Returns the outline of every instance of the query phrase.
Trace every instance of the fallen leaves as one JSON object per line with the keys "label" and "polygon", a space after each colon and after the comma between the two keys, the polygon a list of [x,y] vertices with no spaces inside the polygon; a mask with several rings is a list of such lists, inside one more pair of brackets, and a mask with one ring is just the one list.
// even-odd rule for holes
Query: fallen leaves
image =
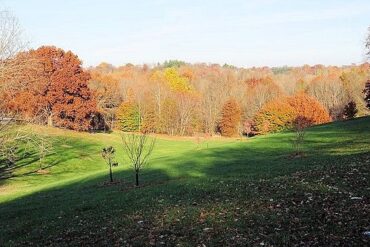
{"label": "fallen leaves", "polygon": [[[194,183],[184,180],[184,184],[177,185],[177,193],[167,191],[168,184],[159,185],[156,193],[149,193],[150,197],[143,199],[143,195],[149,188],[144,187],[132,194],[132,200],[125,203],[116,202],[109,204],[105,202],[101,204],[84,201],[71,214],[65,211],[59,211],[54,222],[44,222],[44,226],[26,237],[27,241],[12,243],[10,245],[27,245],[40,244],[47,246],[77,245],[142,246],[267,246],[361,246],[369,244],[370,209],[369,196],[369,168],[368,155],[363,158],[344,165],[331,164],[324,167],[318,167],[284,176],[254,180],[222,178],[222,182],[214,178]],[[111,200],[111,197],[101,197],[106,200]]]}

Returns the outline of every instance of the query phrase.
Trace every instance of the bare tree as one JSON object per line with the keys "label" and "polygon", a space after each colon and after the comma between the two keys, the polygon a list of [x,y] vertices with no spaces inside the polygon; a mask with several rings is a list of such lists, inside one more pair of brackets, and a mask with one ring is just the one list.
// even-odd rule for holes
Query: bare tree
{"label": "bare tree", "polygon": [[343,109],[345,105],[348,101],[348,94],[345,89],[345,87],[340,79],[336,77],[333,78],[328,76],[319,77],[311,82],[308,86],[306,90],[308,94],[314,97],[329,111],[331,116],[335,119],[339,118]]}
{"label": "bare tree", "polygon": [[[24,71],[31,71],[27,69],[38,69],[37,62],[31,59],[25,57],[19,53],[28,45],[23,39],[23,31],[17,18],[10,12],[6,10],[0,10],[0,94],[2,97],[4,92],[10,95],[17,91],[28,87],[33,82],[29,74]],[[36,134],[31,126],[25,125],[25,122],[19,119],[17,112],[8,112],[3,105],[5,103],[2,99],[0,102],[0,162],[4,162],[8,169],[8,171],[16,168],[15,163],[18,158],[26,155],[27,151],[31,149],[38,154],[40,163],[40,169],[42,169],[42,163],[47,154],[51,151],[52,145],[48,138]],[[0,177],[4,177],[4,174],[0,174]]]}
{"label": "bare tree", "polygon": [[49,136],[45,135],[39,135],[32,139],[35,141],[35,146],[38,146],[39,165],[39,169],[42,170],[43,170],[44,167],[43,167],[45,160],[46,156],[51,153],[52,153],[53,149],[53,146]]}
{"label": "bare tree", "polygon": [[189,93],[180,93],[182,94],[177,94],[178,104],[178,116],[179,134],[181,135],[185,135],[188,127],[189,127],[192,118],[195,114],[196,109],[200,108],[199,107],[199,102],[198,98]]}
{"label": "bare tree", "polygon": [[5,118],[0,118],[0,178],[12,177],[12,173],[17,167],[16,162],[18,159],[26,157],[28,154],[32,153],[36,154],[39,160],[39,171],[44,170],[43,164],[46,157],[53,149],[53,145],[48,136],[38,134],[33,130],[33,126],[27,125],[23,122],[19,122],[15,117],[9,117]]}
{"label": "bare tree", "polygon": [[123,134],[122,137],[123,149],[128,158],[130,159],[131,165],[135,173],[136,181],[136,186],[139,186],[139,174],[142,169],[147,165],[149,158],[154,148],[156,142],[156,138],[149,138],[147,134],[138,134],[132,133],[130,134]]}
{"label": "bare tree", "polygon": [[26,47],[27,43],[23,41],[22,37],[23,35],[23,31],[20,26],[18,19],[10,12],[6,10],[0,10],[0,60],[3,61],[12,57],[17,53],[22,50]]}
{"label": "bare tree", "polygon": [[[9,69],[9,64],[7,60],[15,55],[20,49],[22,43],[20,38],[21,32],[19,27],[18,20],[7,11],[5,10],[0,10],[0,94],[6,91],[8,85],[6,82],[6,73]],[[15,161],[16,146],[14,144],[19,137],[16,133],[17,127],[14,121],[14,116],[8,117],[4,116],[6,115],[2,109],[3,99],[0,102],[0,160],[6,163],[7,166],[11,166]]]}
{"label": "bare tree", "polygon": [[200,106],[199,106],[201,114],[201,118],[204,125],[204,131],[209,134],[213,135],[216,129],[217,122],[223,103],[226,101],[229,94],[225,88],[229,88],[228,87],[224,80],[219,80],[216,78],[203,78],[199,83],[195,85],[196,89],[204,96],[200,100]]}
{"label": "bare tree", "polygon": [[309,119],[303,116],[299,116],[293,120],[293,130],[295,134],[291,141],[294,151],[294,156],[299,157],[303,155],[303,147],[305,140],[306,128],[307,128],[312,125],[312,121]]}
{"label": "bare tree", "polygon": [[16,151],[14,145],[11,145],[15,140],[14,136],[14,132],[16,129],[12,118],[8,118],[0,117],[0,161],[3,161],[7,167],[10,167],[15,161],[15,157]]}
{"label": "bare tree", "polygon": [[368,33],[365,43],[365,47],[367,51],[366,50],[366,54],[370,60],[370,25],[368,28]]}
{"label": "bare tree", "polygon": [[[23,64],[16,63],[9,60],[26,47],[26,43],[22,40],[22,30],[20,26],[17,18],[10,12],[6,10],[0,10],[0,93],[5,90],[9,90],[8,86],[12,86],[8,81],[16,75],[20,75],[20,71],[19,67],[22,67]],[[9,74],[12,74],[11,78],[9,78]]]}

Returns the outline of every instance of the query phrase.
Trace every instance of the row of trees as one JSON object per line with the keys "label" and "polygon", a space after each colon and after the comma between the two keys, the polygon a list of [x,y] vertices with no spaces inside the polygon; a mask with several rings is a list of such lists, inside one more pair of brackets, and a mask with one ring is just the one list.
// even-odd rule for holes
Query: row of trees
{"label": "row of trees", "polygon": [[[365,83],[370,77],[370,67],[369,63],[341,67],[317,65],[313,66],[269,68],[238,68],[230,65],[204,64],[190,64],[175,60],[151,66],[146,65],[136,66],[129,64],[118,67],[105,63],[85,69],[77,56],[70,51],[51,46],[44,46],[34,50],[22,51],[23,47],[19,37],[19,30],[10,28],[18,25],[4,25],[10,35],[4,36],[12,39],[12,45],[6,48],[8,40],[1,46],[0,71],[0,110],[3,116],[12,116],[32,122],[83,131],[89,130],[118,128],[127,131],[153,132],[174,135],[193,135],[199,133],[213,134],[218,133],[229,136],[245,133],[263,133],[278,130],[290,126],[298,111],[304,111],[305,117],[312,118],[312,124],[369,114],[364,94]],[[9,22],[16,21],[7,11],[2,15]],[[277,118],[285,118],[285,125],[273,123]],[[318,120],[315,114],[319,114],[322,119]],[[369,47],[369,40],[365,46]],[[314,115],[308,116],[309,112]]]}
{"label": "row of trees", "polygon": [[41,47],[37,49],[19,53],[13,58],[4,61],[6,67],[18,69],[9,69],[2,78],[1,82],[3,89],[0,96],[4,99],[1,110],[9,115],[18,114],[21,118],[39,123],[78,130],[85,130],[119,128],[125,131],[137,131],[163,133],[173,135],[191,135],[197,133],[222,134],[228,136],[243,132],[245,121],[260,120],[264,106],[281,105],[286,112],[290,110],[284,102],[287,97],[304,94],[315,100],[315,107],[319,104],[329,115],[332,120],[345,119],[345,108],[350,102],[355,103],[358,117],[368,114],[363,92],[370,73],[370,66],[366,63],[359,66],[338,67],[310,66],[280,70],[268,68],[259,68],[245,69],[226,66],[198,64],[185,64],[178,67],[164,67],[160,65],[154,67],[126,65],[117,68],[105,63],[85,71],[81,66],[81,61],[70,51],[66,52],[57,47]]}
{"label": "row of trees", "polygon": [[[311,67],[307,66],[296,68],[259,68],[245,69],[218,65],[171,63],[166,63],[177,67],[166,67],[160,64],[154,67],[126,65],[121,67],[115,67],[105,63],[93,68],[89,68],[92,78],[89,85],[94,90],[98,90],[98,102],[99,110],[110,123],[110,127],[119,127],[126,131],[137,131],[163,133],[173,135],[191,135],[199,132],[213,134],[218,132],[227,136],[249,131],[244,128],[251,125],[255,122],[257,115],[264,116],[261,112],[267,103],[283,106],[287,97],[298,97],[303,94],[315,102],[312,108],[319,108],[326,117],[326,121],[348,118],[345,112],[349,104],[355,105],[358,117],[369,113],[364,100],[364,92],[365,84],[370,74],[370,66],[366,63],[359,66],[327,67],[319,65]],[[112,85],[115,90],[110,90]]]}

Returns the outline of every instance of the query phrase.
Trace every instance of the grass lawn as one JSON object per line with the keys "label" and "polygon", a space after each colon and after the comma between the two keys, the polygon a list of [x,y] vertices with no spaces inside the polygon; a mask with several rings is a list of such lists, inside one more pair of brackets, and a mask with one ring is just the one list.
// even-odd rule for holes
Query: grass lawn
{"label": "grass lawn", "polygon": [[[306,133],[305,156],[298,158],[292,158],[291,133],[287,132],[240,140],[232,139],[214,139],[198,143],[192,138],[159,138],[149,164],[140,176],[141,186],[134,189],[134,175],[129,166],[128,160],[124,157],[119,133],[103,134],[91,134],[37,127],[38,131],[49,134],[53,141],[55,153],[48,156],[46,162],[49,166],[44,174],[34,173],[38,168],[38,161],[32,156],[18,162],[19,169],[15,170],[12,178],[0,180],[0,246],[20,246],[29,245],[52,246],[141,246],[145,245],[164,246],[216,246],[256,246],[290,246],[295,245],[314,246],[345,245],[349,246],[369,244],[370,239],[362,233],[370,230],[370,175],[370,117],[313,127]],[[115,146],[120,165],[114,169],[115,184],[108,184],[108,167],[99,154],[103,146]]]}

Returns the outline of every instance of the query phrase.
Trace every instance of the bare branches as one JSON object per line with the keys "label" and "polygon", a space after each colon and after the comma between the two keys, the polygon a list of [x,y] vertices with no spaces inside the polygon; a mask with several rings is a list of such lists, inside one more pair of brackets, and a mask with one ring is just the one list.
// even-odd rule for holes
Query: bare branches
{"label": "bare branches", "polygon": [[365,47],[367,51],[366,52],[367,57],[368,55],[368,59],[370,59],[370,25],[368,28],[368,33],[365,43]]}
{"label": "bare branches", "polygon": [[152,152],[154,148],[156,142],[156,138],[149,138],[147,134],[136,134],[132,133],[130,134],[123,134],[122,137],[123,148],[125,153],[129,159],[131,163],[131,167],[132,167],[136,174],[136,185],[139,186],[139,178],[138,178],[140,170],[147,165],[148,159]]}
{"label": "bare branches", "polygon": [[53,146],[51,141],[50,140],[49,136],[41,135],[34,135],[32,139],[33,143],[34,141],[33,145],[38,146],[39,165],[40,171],[41,169],[42,171],[45,160],[45,159],[47,155],[53,152]]}
{"label": "bare branches", "polygon": [[23,32],[16,17],[10,12],[6,10],[0,10],[0,95],[2,99],[0,102],[0,162],[6,162],[8,167],[14,165],[19,156],[24,156],[30,149],[39,156],[40,166],[42,170],[43,161],[48,153],[52,152],[52,144],[47,136],[35,134],[31,126],[27,126],[16,120],[17,113],[9,110],[4,105],[13,99],[13,96],[19,91],[29,87],[35,78],[32,77],[40,67],[35,59],[31,59],[23,53],[19,53],[25,48],[27,43],[22,40]]}
{"label": "bare branches", "polygon": [[[16,59],[16,54],[23,50],[26,46],[26,42],[22,41],[22,30],[16,17],[12,15],[12,13],[6,10],[0,10],[0,95],[4,100],[5,94],[9,97],[5,100],[0,101],[0,111],[3,109],[6,102],[11,97],[12,93],[21,88],[25,88],[27,83],[30,83],[29,74],[24,72],[26,68],[35,69],[37,66],[28,59],[23,59],[21,54],[19,55],[20,59]],[[2,113],[0,117],[4,117]]]}
{"label": "bare branches", "polygon": [[298,157],[302,155],[303,155],[303,147],[305,140],[305,138],[306,128],[312,125],[313,124],[312,120],[311,120],[301,115],[296,117],[293,121],[293,129],[295,133],[295,134],[292,140],[291,140],[294,151],[294,156]]}
{"label": "bare branches", "polygon": [[16,139],[14,134],[16,131],[16,129],[12,118],[5,118],[0,116],[0,162],[3,161],[7,166],[11,166],[15,161],[15,154],[16,150],[13,145],[11,145]]}
{"label": "bare branches", "polygon": [[10,12],[6,10],[0,10],[0,61],[6,60],[12,57],[17,53],[26,48],[27,43],[23,41],[22,37],[23,31],[20,26],[18,19]]}
{"label": "bare branches", "polygon": [[53,144],[49,136],[37,133],[33,130],[34,126],[24,124],[15,120],[15,118],[0,118],[0,178],[8,178],[13,176],[12,173],[14,171],[19,167],[17,163],[18,160],[25,158],[29,155],[33,155],[38,158],[39,164],[39,168],[36,172],[40,171],[47,167],[45,163],[45,158],[53,152]]}

